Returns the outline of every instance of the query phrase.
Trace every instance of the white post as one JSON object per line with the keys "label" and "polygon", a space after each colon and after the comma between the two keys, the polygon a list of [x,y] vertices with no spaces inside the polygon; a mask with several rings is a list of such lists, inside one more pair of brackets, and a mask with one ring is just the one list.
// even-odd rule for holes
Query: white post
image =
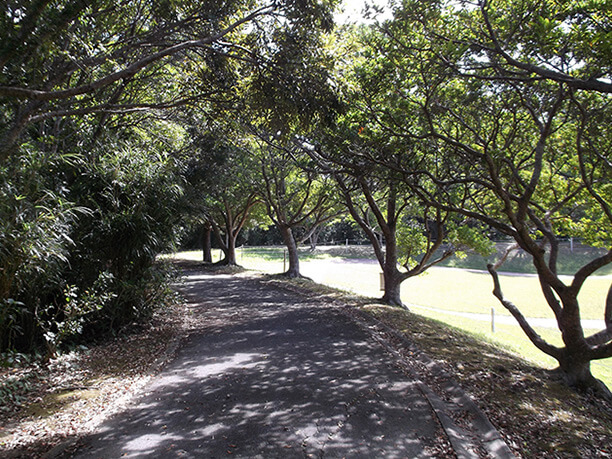
{"label": "white post", "polygon": [[491,307],[491,332],[494,333],[495,333],[495,311],[494,307]]}

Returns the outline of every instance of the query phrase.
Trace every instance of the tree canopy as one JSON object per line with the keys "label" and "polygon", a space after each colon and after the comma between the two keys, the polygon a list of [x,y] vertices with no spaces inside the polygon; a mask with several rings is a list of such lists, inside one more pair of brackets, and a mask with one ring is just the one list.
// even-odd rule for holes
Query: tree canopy
{"label": "tree canopy", "polygon": [[[595,134],[592,123],[610,111],[606,80],[610,73],[607,42],[600,33],[608,18],[600,3],[576,9],[549,2],[481,2],[475,5],[458,3],[405,3],[390,22],[365,37],[369,46],[363,53],[359,77],[366,84],[364,110],[368,112],[374,129],[384,132],[391,142],[404,142],[404,159],[402,164],[386,153],[371,152],[367,159],[402,174],[404,182],[423,204],[477,221],[513,238],[521,249],[532,257],[545,297],[559,324],[564,346],[554,346],[538,335],[515,305],[503,294],[497,273],[500,264],[488,266],[494,282],[494,294],[517,320],[527,335],[539,349],[557,359],[571,384],[589,386],[594,384],[589,368],[590,360],[612,356],[610,305],[601,305],[606,329],[587,338],[582,328],[577,296],[587,277],[612,260],[610,232],[610,168],[604,148],[607,126]],[[560,239],[576,236],[607,248],[607,252],[578,269],[568,284],[558,274],[557,264]],[[583,39],[573,41],[577,34],[587,31],[591,41],[588,53]]]}
{"label": "tree canopy", "polygon": [[[332,26],[329,2],[299,1],[262,2],[237,0],[227,2],[68,0],[3,1],[0,11],[0,165],[2,206],[0,320],[1,349],[30,349],[46,342],[52,354],[58,342],[83,333],[83,329],[109,331],[147,314],[168,295],[167,277],[154,262],[157,255],[175,243],[187,209],[188,161],[185,156],[193,144],[187,120],[200,116],[199,126],[212,118],[218,124],[228,121],[271,125],[283,116],[299,125],[320,112],[306,102],[319,92],[306,90],[306,78],[296,86],[286,77],[298,67],[312,70],[311,78],[321,77],[312,65],[318,34]],[[210,216],[219,205],[213,198],[227,202],[225,216],[231,215],[244,189],[244,175],[234,177],[233,187],[212,183],[222,176],[209,176],[207,208]],[[205,153],[215,155],[212,146],[225,142],[216,165],[231,163],[230,152],[237,152],[234,139],[214,139]],[[276,115],[268,108],[257,111],[270,97],[288,99],[284,109]],[[236,222],[225,222],[231,240],[246,220],[252,199]],[[260,83],[275,78],[281,89]],[[215,170],[215,159],[203,166]],[[302,97],[293,97],[299,85]]]}

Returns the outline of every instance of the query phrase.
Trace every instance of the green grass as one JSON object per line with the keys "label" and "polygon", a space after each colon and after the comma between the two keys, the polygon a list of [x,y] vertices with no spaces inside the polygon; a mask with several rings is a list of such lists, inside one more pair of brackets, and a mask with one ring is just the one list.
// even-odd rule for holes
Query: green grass
{"label": "green grass", "polygon": [[[600,248],[595,248],[583,245],[579,243],[570,244],[569,240],[560,243],[557,267],[559,274],[572,275],[581,267],[597,256],[603,255],[608,251]],[[454,256],[442,263],[443,266],[471,269],[485,270],[487,263],[493,263],[499,259],[511,243],[496,243],[496,253],[486,258],[473,253],[462,259]],[[513,250],[510,253],[501,270],[508,272],[521,273],[536,273],[530,257],[521,250]],[[607,265],[597,271],[598,275],[612,275],[612,265]]]}
{"label": "green grass", "polygon": [[[490,323],[457,316],[450,314],[445,314],[414,307],[412,312],[444,323],[467,332],[481,340],[488,342],[507,350],[520,357],[544,368],[552,369],[557,366],[556,361],[552,358],[538,350],[529,340],[519,327],[515,325],[495,324],[495,332],[492,332]],[[612,358],[592,362],[592,371],[593,375],[604,382],[608,387],[612,387]],[[561,345],[561,339],[560,332],[556,329],[536,327],[537,333],[552,344]]]}
{"label": "green grass", "polygon": [[[554,360],[536,349],[529,341],[517,325],[507,325],[496,323],[495,332],[491,332],[491,323],[457,316],[451,312],[466,312],[490,315],[491,308],[495,308],[495,315],[510,315],[491,294],[492,282],[489,274],[462,269],[436,267],[418,277],[409,279],[402,284],[402,299],[417,314],[438,320],[466,331],[482,339],[503,347],[545,368],[552,368],[555,364]],[[379,274],[381,268],[375,263],[357,263],[354,259],[369,255],[367,248],[338,247],[331,250],[312,253],[302,249],[300,256],[302,273],[319,283],[368,297],[381,297]],[[500,282],[505,295],[519,307],[527,317],[552,318],[552,314],[543,297],[536,276],[500,275]],[[246,268],[268,273],[281,273],[284,268],[284,250],[280,247],[239,249],[237,255],[238,263]],[[611,280],[608,276],[593,276],[587,281],[580,295],[582,318],[587,319],[602,319],[605,300]],[[593,363],[593,373],[612,388],[612,358]],[[549,328],[539,328],[538,332],[552,343],[560,345],[561,341],[558,330]],[[201,260],[201,252],[182,252],[179,257],[197,260]],[[219,259],[220,253],[216,250],[213,255],[214,261]],[[435,308],[434,312],[425,308]]]}
{"label": "green grass", "polygon": [[[492,280],[488,273],[446,268],[434,268],[417,278],[409,279],[403,283],[404,298],[406,302],[420,305],[467,312],[488,313],[493,306],[501,314],[509,314],[492,294]],[[553,314],[543,296],[537,277],[533,276],[501,275],[500,280],[503,294],[530,317],[553,318]],[[606,296],[611,279],[599,276],[588,278],[579,296],[583,319],[602,319]]]}

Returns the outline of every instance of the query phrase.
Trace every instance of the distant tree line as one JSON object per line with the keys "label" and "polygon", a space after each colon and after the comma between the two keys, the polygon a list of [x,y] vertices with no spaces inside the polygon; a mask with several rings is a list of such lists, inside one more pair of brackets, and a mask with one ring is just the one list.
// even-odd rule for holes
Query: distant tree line
{"label": "distant tree line", "polygon": [[[348,219],[341,220],[329,223],[321,227],[317,239],[317,244],[324,245],[342,245],[348,243],[352,245],[364,245],[369,243],[368,239],[356,224]],[[236,246],[243,246],[254,247],[261,246],[274,246],[283,245],[283,240],[281,234],[275,226],[256,226],[242,231],[237,238]],[[200,227],[195,227],[185,232],[178,245],[179,250],[203,250],[202,238],[204,229]],[[219,249],[221,246],[212,239],[212,248]],[[309,240],[304,243],[309,246]]]}

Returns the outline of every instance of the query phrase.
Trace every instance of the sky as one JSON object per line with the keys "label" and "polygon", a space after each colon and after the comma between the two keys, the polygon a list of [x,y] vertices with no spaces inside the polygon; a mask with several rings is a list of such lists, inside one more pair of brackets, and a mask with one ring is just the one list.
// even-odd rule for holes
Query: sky
{"label": "sky", "polygon": [[[372,22],[370,21],[366,21],[363,17],[363,11],[366,3],[378,5],[383,7],[387,5],[388,0],[343,0],[343,12],[336,15],[336,20],[338,23],[361,22]],[[380,20],[390,18],[391,16],[389,9],[387,7],[387,11],[377,18]]]}

